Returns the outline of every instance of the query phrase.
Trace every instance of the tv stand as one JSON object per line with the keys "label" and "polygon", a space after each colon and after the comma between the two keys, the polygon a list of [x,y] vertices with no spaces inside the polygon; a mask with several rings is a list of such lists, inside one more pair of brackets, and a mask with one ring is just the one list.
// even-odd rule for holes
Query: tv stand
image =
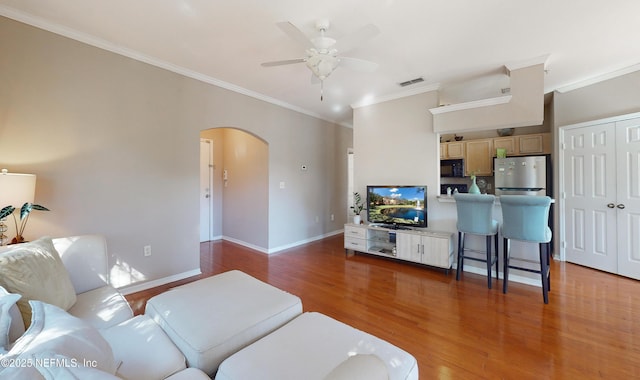
{"label": "tv stand", "polygon": [[448,232],[436,231],[429,229],[414,229],[402,226],[395,226],[365,225],[350,224],[345,224],[344,240],[345,252],[349,250],[423,264],[444,269],[448,274],[453,262],[453,233]]}

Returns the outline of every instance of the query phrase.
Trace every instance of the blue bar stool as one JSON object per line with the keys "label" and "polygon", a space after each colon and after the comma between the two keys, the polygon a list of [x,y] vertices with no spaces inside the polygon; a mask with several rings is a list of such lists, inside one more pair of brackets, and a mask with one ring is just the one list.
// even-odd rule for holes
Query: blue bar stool
{"label": "blue bar stool", "polygon": [[[552,235],[548,222],[551,198],[544,196],[510,195],[502,195],[500,199],[503,217],[502,226],[504,265],[503,293],[507,294],[509,268],[541,274],[542,290],[544,303],[548,305],[548,293],[550,289],[550,268],[549,264],[550,252],[550,243]],[[539,243],[540,270],[510,265],[510,243],[511,239],[521,241]],[[530,262],[532,260],[518,259],[513,259]]]}
{"label": "blue bar stool", "polygon": [[[495,199],[495,195],[479,194],[464,194],[460,193],[454,195],[457,209],[458,251],[456,279],[458,282],[464,263],[464,259],[486,262],[488,287],[490,290],[492,287],[492,276],[491,272],[494,262],[496,265],[496,281],[498,278],[499,264],[498,243],[498,223],[492,216]],[[465,234],[481,235],[486,237],[486,251],[482,252],[464,248]],[[485,258],[465,255],[465,251],[480,253],[487,253]],[[491,250],[491,242],[494,237],[495,257],[492,257]]]}

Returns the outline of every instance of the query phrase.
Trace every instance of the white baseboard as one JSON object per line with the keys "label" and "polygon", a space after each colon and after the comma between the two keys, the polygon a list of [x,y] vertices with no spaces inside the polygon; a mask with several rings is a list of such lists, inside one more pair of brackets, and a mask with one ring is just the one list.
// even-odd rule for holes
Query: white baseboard
{"label": "white baseboard", "polygon": [[328,237],[337,235],[344,232],[342,228],[341,230],[333,231],[322,235],[299,241],[289,244],[269,249],[267,252],[269,254],[275,253],[281,251],[292,248],[312,242],[323,239]]}
{"label": "white baseboard", "polygon": [[124,295],[126,295],[149,289],[169,283],[185,279],[191,277],[200,275],[202,273],[200,268],[192,270],[150,281],[141,283],[139,284],[135,283],[131,285],[122,287],[117,289]]}
{"label": "white baseboard", "polygon": [[343,233],[345,230],[341,229],[324,234],[281,246],[272,248],[266,248],[258,246],[233,238],[226,236],[224,236],[220,239],[232,242],[239,245],[267,254],[271,254],[275,253],[302,245],[336,235]]}

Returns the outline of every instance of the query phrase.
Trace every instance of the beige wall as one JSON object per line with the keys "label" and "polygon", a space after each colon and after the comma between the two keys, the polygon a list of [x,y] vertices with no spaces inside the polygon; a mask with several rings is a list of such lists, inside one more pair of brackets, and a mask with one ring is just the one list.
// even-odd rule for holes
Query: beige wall
{"label": "beige wall", "polygon": [[554,92],[554,126],[560,126],[567,125],[621,115],[640,112],[640,72],[636,72],[564,93]]}
{"label": "beige wall", "polygon": [[[359,108],[354,110],[354,190],[366,195],[366,185],[428,185],[428,212],[437,205],[435,198],[438,194],[438,165],[439,156],[437,135],[433,131],[432,118],[428,109],[436,106],[439,99],[435,91]],[[433,215],[429,214],[428,221],[432,220]]]}
{"label": "beige wall", "polygon": [[[351,144],[351,130],[343,127],[173,73],[4,18],[0,19],[0,166],[15,172],[28,172],[38,174],[36,201],[50,208],[52,212],[32,214],[25,236],[31,239],[41,235],[57,236],[86,233],[101,233],[107,237],[111,255],[110,262],[120,273],[117,285],[166,279],[191,274],[199,269],[198,219],[199,205],[199,131],[220,127],[236,128],[258,136],[268,144],[268,191],[257,198],[255,214],[268,219],[268,238],[260,230],[254,244],[266,251],[318,238],[342,229],[346,204],[346,175],[334,168],[346,165],[346,144]],[[279,181],[287,181],[287,192],[299,198],[294,205],[278,188]],[[326,223],[327,207],[341,208],[334,222]],[[297,167],[307,161],[313,169],[303,174]],[[143,257],[143,245],[152,245],[152,257]],[[230,236],[237,236],[238,231],[223,231]],[[316,194],[318,188],[331,190]]]}

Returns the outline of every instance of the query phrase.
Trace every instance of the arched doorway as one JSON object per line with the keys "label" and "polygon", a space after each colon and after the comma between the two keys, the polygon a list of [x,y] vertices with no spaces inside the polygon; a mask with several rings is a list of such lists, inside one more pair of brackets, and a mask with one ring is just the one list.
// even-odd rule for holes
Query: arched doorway
{"label": "arched doorway", "polygon": [[[269,148],[266,141],[241,129],[230,127],[221,127],[201,131],[200,135],[201,141],[207,141],[200,149],[205,149],[208,144],[210,161],[206,160],[207,153],[201,153],[201,187],[200,191],[201,203],[201,223],[210,223],[209,227],[200,228],[208,232],[209,240],[225,239],[260,250],[266,250],[268,246],[268,220]],[[201,233],[201,240],[206,236]]]}

